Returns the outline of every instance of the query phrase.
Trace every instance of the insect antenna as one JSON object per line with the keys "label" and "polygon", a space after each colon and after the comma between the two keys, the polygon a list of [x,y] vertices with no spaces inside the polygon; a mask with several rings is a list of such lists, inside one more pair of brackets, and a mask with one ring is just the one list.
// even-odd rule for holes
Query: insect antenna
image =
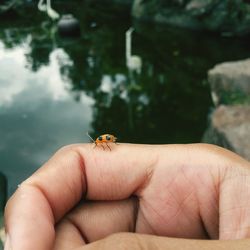
{"label": "insect antenna", "polygon": [[90,136],[88,132],[86,134],[92,141],[93,142],[95,143],[95,140]]}

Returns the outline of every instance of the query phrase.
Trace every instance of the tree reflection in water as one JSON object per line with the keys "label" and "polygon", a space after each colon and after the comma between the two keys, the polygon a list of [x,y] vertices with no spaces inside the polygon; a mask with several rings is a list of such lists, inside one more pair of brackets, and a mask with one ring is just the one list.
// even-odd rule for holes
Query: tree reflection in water
{"label": "tree reflection in water", "polygon": [[[211,103],[208,85],[205,80],[207,70],[220,61],[240,59],[246,55],[247,43],[241,40],[229,40],[200,33],[194,33],[165,27],[146,24],[135,24],[135,38],[133,50],[143,58],[142,74],[130,77],[126,68],[125,55],[125,32],[130,26],[130,18],[123,19],[105,15],[85,6],[83,12],[80,8],[70,9],[80,20],[83,33],[82,37],[74,40],[64,40],[57,36],[55,24],[41,16],[36,17],[31,25],[23,27],[21,19],[11,27],[5,26],[0,37],[6,48],[10,49],[17,46],[27,46],[26,63],[28,68],[35,72],[49,63],[51,53],[58,48],[62,49],[67,56],[57,57],[62,77],[76,101],[80,101],[82,91],[94,99],[93,110],[92,132],[96,135],[108,132],[117,135],[121,141],[126,141],[142,143],[165,143],[198,142],[205,130],[207,117]],[[62,13],[65,11],[63,5],[56,8]],[[34,9],[34,16],[38,15]]]}

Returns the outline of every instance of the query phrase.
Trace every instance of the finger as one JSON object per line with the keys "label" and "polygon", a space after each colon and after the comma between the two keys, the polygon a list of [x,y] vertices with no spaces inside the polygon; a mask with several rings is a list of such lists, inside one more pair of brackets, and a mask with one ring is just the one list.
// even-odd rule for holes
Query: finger
{"label": "finger", "polygon": [[134,232],[137,201],[134,197],[126,200],[109,202],[86,202],[80,205],[76,208],[60,222],[56,227],[56,236],[54,250],[65,250],[74,249],[78,247],[82,246],[86,243],[92,242],[106,237],[111,234],[119,232]]}
{"label": "finger", "polygon": [[220,207],[220,239],[235,239],[250,238],[250,163],[248,168],[237,167],[233,166],[229,168],[226,174],[224,179],[221,184]]}
{"label": "finger", "polygon": [[143,185],[148,178],[148,174],[156,161],[156,149],[147,146],[127,145],[120,144],[110,152],[97,148],[93,150],[92,145],[75,145],[67,147],[61,150],[39,170],[32,176],[23,183],[7,204],[5,214],[6,228],[13,249],[35,249],[39,250],[48,249],[52,247],[54,239],[54,232],[53,228],[54,224],[80,200],[83,194],[90,199],[98,199],[107,200],[124,199],[128,197]]}
{"label": "finger", "polygon": [[118,233],[110,236],[106,238],[79,248],[73,250],[132,250],[150,250],[154,249],[175,250],[211,250],[236,250],[234,249],[249,250],[250,248],[250,240],[227,241],[195,240],[189,240],[185,239],[171,238],[155,236],[132,233]]}
{"label": "finger", "polygon": [[7,232],[7,236],[9,248],[6,248],[6,250],[21,250],[28,249],[26,250],[35,249],[41,250],[44,249],[51,249],[52,243],[54,239],[54,219],[51,210],[47,201],[43,194],[32,187],[27,186],[25,189],[20,188],[16,193],[10,200],[7,205],[5,215],[5,227]]}

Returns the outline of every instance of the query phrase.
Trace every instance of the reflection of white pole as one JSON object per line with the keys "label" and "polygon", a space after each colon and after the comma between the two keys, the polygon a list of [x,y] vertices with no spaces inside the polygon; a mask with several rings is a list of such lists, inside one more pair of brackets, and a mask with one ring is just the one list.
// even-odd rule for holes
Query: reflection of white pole
{"label": "reflection of white pole", "polygon": [[126,33],[126,61],[128,66],[128,62],[131,57],[131,36],[134,29],[132,28],[130,28]]}
{"label": "reflection of white pole", "polygon": [[47,13],[54,21],[54,19],[58,19],[60,16],[56,11],[52,9],[51,4],[51,0],[47,0]]}
{"label": "reflection of white pole", "polygon": [[128,68],[130,71],[134,71],[138,74],[142,73],[141,72],[142,65],[142,61],[140,57],[136,55],[132,55],[132,34],[134,30],[135,29],[131,27],[126,33],[126,64]]}
{"label": "reflection of white pole", "polygon": [[38,5],[38,9],[41,11],[45,11],[43,12],[47,11],[48,16],[52,19],[55,20],[53,19],[58,19],[60,16],[56,11],[52,9],[51,4],[51,0],[47,0],[45,5],[44,2],[46,0],[39,0]]}
{"label": "reflection of white pole", "polygon": [[46,5],[42,2],[44,2],[44,0],[39,0],[38,4],[38,8],[40,11],[44,11],[44,13],[47,9]]}

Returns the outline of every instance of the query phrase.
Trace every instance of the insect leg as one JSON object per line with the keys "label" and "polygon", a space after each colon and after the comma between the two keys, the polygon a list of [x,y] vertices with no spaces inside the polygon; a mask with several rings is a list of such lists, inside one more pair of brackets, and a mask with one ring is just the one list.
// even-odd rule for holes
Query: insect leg
{"label": "insect leg", "polygon": [[110,151],[111,151],[111,148],[109,146],[107,142],[106,143],[106,144]]}
{"label": "insect leg", "polygon": [[102,147],[104,151],[105,149],[105,148],[102,143],[100,144]]}

